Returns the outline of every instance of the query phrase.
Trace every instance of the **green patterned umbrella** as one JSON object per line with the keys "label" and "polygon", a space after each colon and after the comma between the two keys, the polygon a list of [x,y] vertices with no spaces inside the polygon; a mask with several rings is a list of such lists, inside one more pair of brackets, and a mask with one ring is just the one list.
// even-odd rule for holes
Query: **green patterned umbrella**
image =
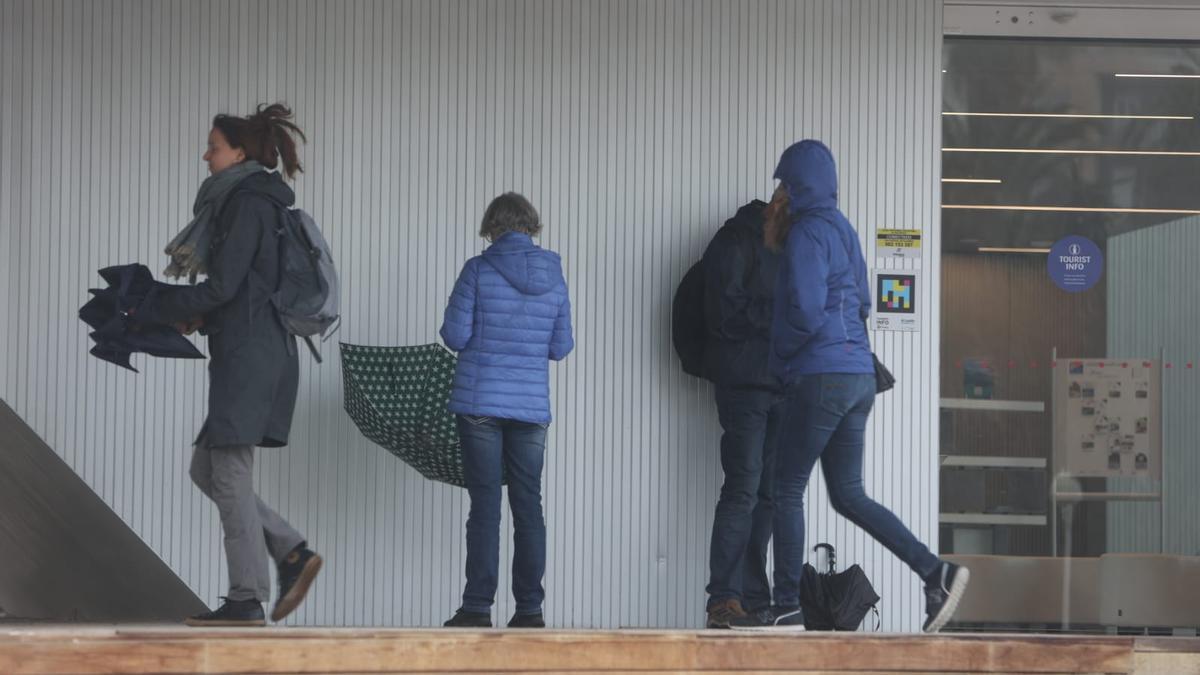
{"label": "green patterned umbrella", "polygon": [[456,364],[454,355],[439,344],[395,347],[359,346],[341,343],[344,384],[344,407],[359,429],[366,437],[389,451],[430,479],[465,488],[459,441],[454,416],[446,411]]}

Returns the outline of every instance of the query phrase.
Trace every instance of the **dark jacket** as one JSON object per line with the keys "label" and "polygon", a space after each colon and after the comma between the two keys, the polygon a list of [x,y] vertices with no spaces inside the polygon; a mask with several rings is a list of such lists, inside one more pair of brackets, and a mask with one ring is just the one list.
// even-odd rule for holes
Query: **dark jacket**
{"label": "dark jacket", "polygon": [[874,367],[864,321],[870,314],[870,293],[866,266],[857,234],[837,206],[837,180],[834,160],[828,148],[818,141],[806,140],[789,147],[784,153],[774,175],[788,191],[790,213],[793,223],[788,233],[782,257],[775,300],[771,358],[772,371],[788,384],[803,375],[829,373],[852,374],[874,374]]}
{"label": "dark jacket", "polygon": [[538,247],[529,235],[511,231],[498,238],[483,254],[467,261],[457,281],[445,311],[441,334],[447,346],[459,355],[448,410],[457,414],[508,419],[548,425],[552,418],[549,397],[549,360],[563,360],[574,348],[568,291],[558,254]]}
{"label": "dark jacket", "polygon": [[211,355],[208,415],[201,433],[208,446],[257,445],[276,448],[287,444],[298,388],[298,360],[295,339],[282,326],[268,300],[278,284],[280,210],[272,199],[288,207],[294,203],[294,194],[277,172],[265,172],[249,177],[239,184],[219,215],[207,279],[193,286],[180,286],[152,297],[138,312],[145,320],[172,323],[203,317]]}
{"label": "dark jacket", "polygon": [[704,312],[707,334],[704,363],[705,378],[720,386],[774,388],[780,384],[768,367],[773,298],[779,261],[778,256],[765,247],[763,236],[763,214],[766,204],[756,200],[744,206],[717,231],[702,257],[705,277]]}

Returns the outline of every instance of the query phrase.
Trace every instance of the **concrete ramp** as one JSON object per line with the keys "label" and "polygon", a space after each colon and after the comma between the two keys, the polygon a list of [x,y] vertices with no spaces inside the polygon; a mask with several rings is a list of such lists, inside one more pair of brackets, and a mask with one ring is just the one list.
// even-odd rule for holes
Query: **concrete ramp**
{"label": "concrete ramp", "polygon": [[0,400],[0,603],[6,620],[105,622],[175,622],[206,608],[199,598],[5,402]]}

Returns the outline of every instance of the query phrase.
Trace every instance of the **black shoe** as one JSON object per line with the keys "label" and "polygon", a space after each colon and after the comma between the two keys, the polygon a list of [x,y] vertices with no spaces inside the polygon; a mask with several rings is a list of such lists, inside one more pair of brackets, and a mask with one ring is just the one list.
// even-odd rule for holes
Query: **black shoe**
{"label": "black shoe", "polygon": [[506,626],[509,628],[532,629],[538,629],[545,628],[545,623],[543,613],[539,612],[534,614],[515,614]]}
{"label": "black shoe", "polygon": [[730,598],[710,606],[707,613],[706,627],[710,629],[729,629],[732,621],[735,619],[745,618],[746,614],[741,605],[740,601],[735,598]]}
{"label": "black shoe", "polygon": [[474,612],[459,609],[452,618],[443,623],[443,627],[460,628],[491,628],[492,624],[490,614]]}
{"label": "black shoe", "polygon": [[323,559],[313,551],[307,548],[306,543],[301,543],[277,566],[279,590],[276,603],[272,611],[271,618],[273,622],[281,621],[293,612],[303,601],[313,581],[323,566]]}
{"label": "black shoe", "polygon": [[969,569],[950,563],[942,562],[932,576],[926,580],[925,588],[927,617],[922,630],[927,633],[935,633],[945,626],[953,616],[962,598],[969,581]]}
{"label": "black shoe", "polygon": [[759,631],[801,632],[805,630],[803,613],[799,607],[786,608],[777,606],[773,606],[748,613],[745,617],[737,618],[730,621],[729,627],[734,630]]}
{"label": "black shoe", "polygon": [[260,627],[266,625],[264,613],[261,603],[256,600],[234,600],[222,597],[223,604],[216,610],[196,615],[185,620],[186,625],[194,627]]}

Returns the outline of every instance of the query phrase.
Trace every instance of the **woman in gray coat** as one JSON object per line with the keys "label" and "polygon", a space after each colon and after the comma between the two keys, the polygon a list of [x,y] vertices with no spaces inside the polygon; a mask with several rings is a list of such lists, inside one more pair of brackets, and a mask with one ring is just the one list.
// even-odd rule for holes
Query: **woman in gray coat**
{"label": "woman in gray coat", "polygon": [[211,361],[207,417],[195,443],[190,475],[200,490],[217,504],[223,529],[230,582],[229,593],[220,608],[186,620],[192,626],[241,626],[266,624],[262,603],[270,598],[268,551],[278,567],[279,591],[271,619],[280,622],[301,603],[323,562],[307,545],[303,536],[256,496],[253,489],[253,448],[286,446],[297,395],[298,365],[295,338],[284,329],[268,299],[277,287],[279,268],[278,231],[286,208],[294,204],[294,193],[275,169],[282,162],[282,172],[290,179],[301,170],[294,137],[305,138],[285,106],[274,103],[245,118],[221,114],[214,118],[205,156],[211,175],[199,189],[192,223],[166,248],[172,259],[167,275],[192,278],[206,273],[206,280],[157,294],[134,311],[146,321],[175,324],[183,333],[199,329],[208,336]]}

